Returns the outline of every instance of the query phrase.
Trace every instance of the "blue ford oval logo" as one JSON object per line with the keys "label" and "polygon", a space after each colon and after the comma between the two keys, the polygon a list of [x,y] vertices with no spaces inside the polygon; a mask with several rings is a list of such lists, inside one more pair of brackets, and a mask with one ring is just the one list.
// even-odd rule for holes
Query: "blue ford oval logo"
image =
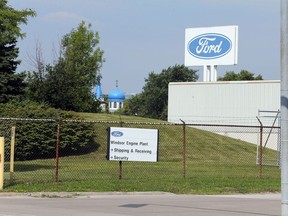
{"label": "blue ford oval logo", "polygon": [[113,134],[111,135],[115,137],[119,137],[123,136],[123,133],[121,131],[114,131],[110,134]]}
{"label": "blue ford oval logo", "polygon": [[204,59],[214,59],[219,58],[225,55],[231,50],[232,46],[231,40],[227,37],[224,35],[216,33],[209,33],[205,34],[202,34],[195,37],[189,41],[188,46],[188,50],[191,55],[197,58]]}

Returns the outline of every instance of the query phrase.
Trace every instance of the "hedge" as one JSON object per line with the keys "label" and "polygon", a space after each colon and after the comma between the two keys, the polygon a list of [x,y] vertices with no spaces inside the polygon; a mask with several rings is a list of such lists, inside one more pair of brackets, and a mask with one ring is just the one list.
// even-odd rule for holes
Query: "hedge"
{"label": "hedge", "polygon": [[[10,150],[10,136],[7,136],[7,130],[10,132],[12,124],[16,126],[15,160],[26,160],[50,158],[55,158],[55,149],[57,137],[57,126],[59,123],[60,129],[60,139],[59,152],[60,156],[68,156],[78,154],[85,154],[96,150],[99,146],[96,141],[95,128],[92,123],[73,121],[68,120],[76,120],[80,117],[74,112],[70,112],[54,109],[40,104],[28,102],[23,103],[18,103],[0,104],[0,129],[1,135],[6,133],[5,140],[5,158],[9,158]],[[27,120],[17,120],[9,121],[2,118],[23,118]]]}

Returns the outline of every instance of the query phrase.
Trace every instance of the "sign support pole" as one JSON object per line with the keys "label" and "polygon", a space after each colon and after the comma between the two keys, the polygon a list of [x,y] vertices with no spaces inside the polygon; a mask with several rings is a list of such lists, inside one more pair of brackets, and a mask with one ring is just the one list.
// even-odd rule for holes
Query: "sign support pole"
{"label": "sign support pole", "polygon": [[211,77],[211,81],[216,82],[217,80],[217,65],[214,65],[210,67],[214,67],[212,68],[213,72],[213,75]]}
{"label": "sign support pole", "polygon": [[[119,162],[119,179],[122,179],[122,171],[123,165],[121,159]],[[120,124],[120,127],[123,127],[123,123],[121,119]],[[119,117],[121,118],[121,116]]]}
{"label": "sign support pole", "polygon": [[203,68],[203,80],[204,82],[208,82],[210,79],[210,69],[208,65],[204,65]]}
{"label": "sign support pole", "polygon": [[206,82],[216,82],[217,80],[217,65],[204,65],[203,68],[203,81]]}

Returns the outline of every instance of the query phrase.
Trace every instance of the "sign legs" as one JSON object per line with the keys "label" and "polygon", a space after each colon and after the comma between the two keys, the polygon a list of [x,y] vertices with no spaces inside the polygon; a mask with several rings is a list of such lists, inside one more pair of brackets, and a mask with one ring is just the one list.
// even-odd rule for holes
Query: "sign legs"
{"label": "sign legs", "polygon": [[204,82],[216,82],[217,80],[217,65],[205,65],[203,71],[204,74],[203,79]]}

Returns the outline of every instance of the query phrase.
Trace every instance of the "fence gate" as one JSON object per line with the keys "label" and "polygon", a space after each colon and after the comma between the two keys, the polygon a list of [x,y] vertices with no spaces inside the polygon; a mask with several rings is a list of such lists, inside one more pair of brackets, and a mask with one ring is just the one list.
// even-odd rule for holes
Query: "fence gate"
{"label": "fence gate", "polygon": [[[269,110],[259,110],[258,112],[258,116],[257,118],[259,122],[261,127],[261,131],[258,135],[257,156],[257,164],[259,165],[260,160],[262,160],[262,165],[271,166],[279,166],[280,164],[280,112],[279,110],[275,111]],[[267,151],[266,150],[268,149],[272,149],[276,151]],[[263,157],[260,159],[261,155]]]}

